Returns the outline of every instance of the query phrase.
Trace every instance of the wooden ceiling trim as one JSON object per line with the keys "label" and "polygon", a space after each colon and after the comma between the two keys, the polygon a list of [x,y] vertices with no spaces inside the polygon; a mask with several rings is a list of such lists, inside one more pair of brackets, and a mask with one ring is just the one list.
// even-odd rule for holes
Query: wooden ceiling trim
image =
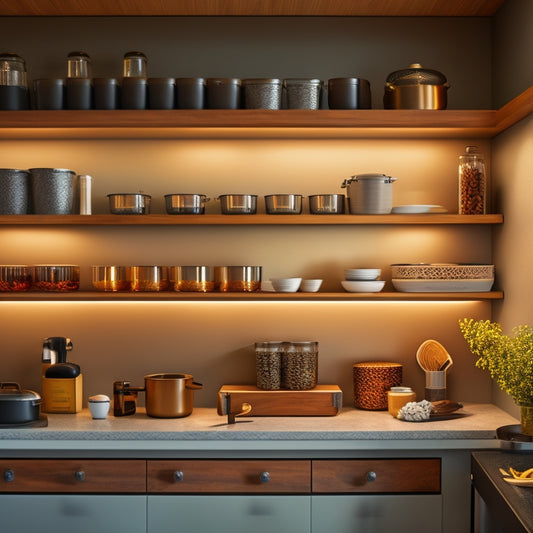
{"label": "wooden ceiling trim", "polygon": [[0,16],[462,16],[493,16],[506,0],[310,0],[112,0],[0,0]]}

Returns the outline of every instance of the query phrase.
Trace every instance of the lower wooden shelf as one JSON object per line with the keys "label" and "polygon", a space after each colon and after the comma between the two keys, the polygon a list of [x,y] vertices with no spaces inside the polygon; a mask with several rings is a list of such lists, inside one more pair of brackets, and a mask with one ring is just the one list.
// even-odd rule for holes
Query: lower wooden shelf
{"label": "lower wooden shelf", "polygon": [[433,301],[498,300],[503,299],[503,291],[479,292],[426,292],[422,293],[392,292],[365,293],[329,292],[307,293],[285,293],[265,292],[243,293],[225,293],[213,292],[207,293],[185,292],[117,292],[79,291],[66,292],[8,292],[0,293],[0,301],[129,301],[133,302],[140,301],[284,301],[366,301],[370,300],[383,301]]}

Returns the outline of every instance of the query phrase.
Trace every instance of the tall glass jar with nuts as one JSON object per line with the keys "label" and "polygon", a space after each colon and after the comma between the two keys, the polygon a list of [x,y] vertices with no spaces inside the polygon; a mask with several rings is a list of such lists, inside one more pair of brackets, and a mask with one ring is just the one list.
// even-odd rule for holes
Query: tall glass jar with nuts
{"label": "tall glass jar with nuts", "polygon": [[459,214],[486,214],[486,178],[484,160],[477,146],[466,146],[464,154],[459,157]]}

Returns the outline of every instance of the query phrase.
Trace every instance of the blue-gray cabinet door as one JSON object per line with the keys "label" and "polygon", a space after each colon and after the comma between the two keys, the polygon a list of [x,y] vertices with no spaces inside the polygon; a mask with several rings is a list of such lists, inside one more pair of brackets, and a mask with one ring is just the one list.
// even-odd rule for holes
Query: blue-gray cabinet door
{"label": "blue-gray cabinet door", "polygon": [[0,496],[0,522],[2,531],[16,531],[22,533],[32,533],[36,532],[51,533],[146,533],[146,495],[62,495],[54,494],[32,495],[5,494]]}
{"label": "blue-gray cabinet door", "polygon": [[148,533],[188,533],[192,532],[205,533],[310,533],[310,496],[286,495],[208,495],[158,495],[148,497]]}
{"label": "blue-gray cabinet door", "polygon": [[312,533],[381,533],[389,531],[396,533],[411,533],[415,532],[434,533],[442,533],[442,500],[441,495],[399,495],[324,495],[312,496]]}

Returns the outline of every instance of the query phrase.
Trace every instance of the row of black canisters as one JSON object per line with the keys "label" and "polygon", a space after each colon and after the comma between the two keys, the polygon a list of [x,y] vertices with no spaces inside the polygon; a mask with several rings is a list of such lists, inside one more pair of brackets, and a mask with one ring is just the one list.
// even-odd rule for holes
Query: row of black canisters
{"label": "row of black canisters", "polygon": [[[39,79],[34,81],[31,104],[27,88],[0,86],[0,109],[5,110],[29,109],[29,108],[54,110],[65,109],[238,109],[244,107],[241,92],[241,80],[237,78],[151,78],[132,77],[119,80],[115,78],[69,78]],[[330,109],[371,109],[371,95],[369,81],[358,78],[333,78],[328,81],[328,104]]]}

